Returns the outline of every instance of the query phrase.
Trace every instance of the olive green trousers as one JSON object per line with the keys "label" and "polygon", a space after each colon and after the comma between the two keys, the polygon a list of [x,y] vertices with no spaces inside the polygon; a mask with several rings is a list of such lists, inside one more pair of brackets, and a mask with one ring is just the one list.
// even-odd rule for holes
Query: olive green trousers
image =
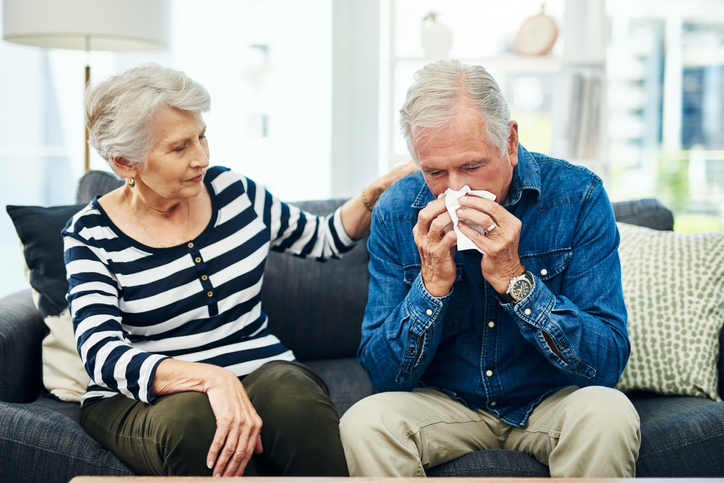
{"label": "olive green trousers", "polygon": [[[261,434],[263,453],[253,456],[245,471],[245,475],[324,476],[347,476],[348,472],[339,432],[339,418],[324,381],[308,367],[296,362],[277,361],[266,364],[241,380],[253,405],[263,422]],[[86,432],[139,475],[211,476],[211,470],[206,467],[206,457],[215,433],[216,421],[205,393],[184,392],[160,397],[151,405],[119,395],[83,405],[81,412],[81,423]]]}

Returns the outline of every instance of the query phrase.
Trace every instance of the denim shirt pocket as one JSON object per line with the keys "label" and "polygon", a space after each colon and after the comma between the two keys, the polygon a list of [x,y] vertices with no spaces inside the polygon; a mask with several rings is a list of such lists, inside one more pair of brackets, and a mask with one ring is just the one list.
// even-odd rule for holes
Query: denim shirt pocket
{"label": "denim shirt pocket", "polygon": [[546,252],[521,254],[520,258],[526,269],[539,279],[554,293],[560,293],[562,279],[561,275],[571,262],[572,256],[572,250],[568,248],[559,248]]}

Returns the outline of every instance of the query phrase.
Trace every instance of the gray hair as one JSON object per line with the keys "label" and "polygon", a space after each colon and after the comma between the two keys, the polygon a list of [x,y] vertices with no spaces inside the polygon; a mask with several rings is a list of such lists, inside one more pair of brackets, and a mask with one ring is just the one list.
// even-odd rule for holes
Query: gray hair
{"label": "gray hair", "polygon": [[460,112],[460,108],[466,105],[475,107],[479,109],[488,142],[499,150],[501,156],[505,151],[509,134],[510,113],[507,101],[494,78],[481,66],[468,66],[456,60],[441,60],[425,66],[415,74],[415,81],[408,91],[405,102],[400,111],[400,126],[412,158],[419,168],[419,163],[413,143],[423,133],[434,132],[449,126]]}
{"label": "gray hair", "polygon": [[160,109],[166,107],[175,108],[188,113],[200,119],[202,114],[210,109],[210,96],[205,88],[182,72],[153,63],[148,63],[89,86],[86,90],[84,97],[87,127],[89,131],[89,143],[120,177],[110,157],[121,157],[127,160],[131,165],[145,169],[148,153],[153,146],[155,134],[154,114]]}

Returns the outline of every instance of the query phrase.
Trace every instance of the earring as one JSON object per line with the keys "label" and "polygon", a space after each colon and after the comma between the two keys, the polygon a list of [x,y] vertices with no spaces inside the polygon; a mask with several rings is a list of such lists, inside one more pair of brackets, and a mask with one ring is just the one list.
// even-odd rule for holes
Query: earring
{"label": "earring", "polygon": [[128,179],[128,185],[130,188],[134,188],[136,184],[135,179],[132,177]]}

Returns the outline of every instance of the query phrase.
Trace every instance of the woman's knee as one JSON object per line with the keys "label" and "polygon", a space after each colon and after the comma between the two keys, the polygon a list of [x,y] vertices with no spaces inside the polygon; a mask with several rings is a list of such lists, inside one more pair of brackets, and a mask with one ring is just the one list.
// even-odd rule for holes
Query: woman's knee
{"label": "woman's knee", "polygon": [[162,397],[156,404],[158,440],[163,457],[166,474],[175,475],[210,475],[211,471],[206,467],[206,458],[216,430],[216,420],[206,394],[197,392],[185,392]]}

